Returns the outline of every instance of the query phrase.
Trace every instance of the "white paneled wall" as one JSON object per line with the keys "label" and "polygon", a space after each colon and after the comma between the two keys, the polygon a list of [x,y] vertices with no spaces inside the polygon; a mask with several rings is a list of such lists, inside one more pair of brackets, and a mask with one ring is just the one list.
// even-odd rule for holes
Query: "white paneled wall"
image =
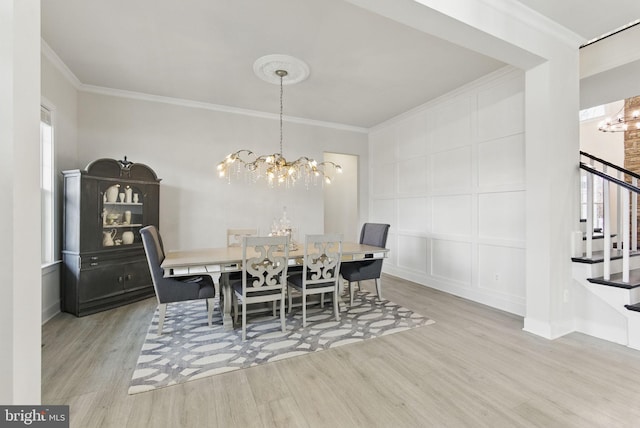
{"label": "white paneled wall", "polygon": [[391,223],[388,246],[392,251],[384,267],[386,272],[520,315],[524,315],[525,291],[525,215],[524,76],[520,70],[506,68],[371,129],[369,137],[370,169],[370,221]]}

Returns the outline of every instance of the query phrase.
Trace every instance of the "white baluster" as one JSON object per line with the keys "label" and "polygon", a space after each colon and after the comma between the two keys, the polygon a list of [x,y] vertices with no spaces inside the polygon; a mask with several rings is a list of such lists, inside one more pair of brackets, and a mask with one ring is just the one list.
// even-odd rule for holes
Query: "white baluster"
{"label": "white baluster", "polygon": [[594,186],[593,184],[594,176],[592,173],[588,173],[586,179],[587,177],[587,202],[586,225],[585,229],[586,243],[586,258],[592,258],[593,254],[592,236],[594,228],[593,225],[594,196]]}
{"label": "white baluster", "polygon": [[[624,237],[623,234],[624,225],[623,224],[623,211],[621,195],[623,189],[618,185],[616,185],[617,205],[617,222],[616,226],[617,238],[617,248],[619,251],[622,247]],[[623,180],[622,176],[620,171],[616,171],[616,178],[619,180]]]}
{"label": "white baluster", "polygon": [[[637,236],[638,232],[637,221],[637,207],[638,195],[636,192],[632,192],[631,195],[632,199],[631,202],[632,206],[631,211],[631,244],[630,251],[636,251],[638,247],[637,246]],[[638,187],[638,180],[634,177],[632,181],[633,186]]]}
{"label": "white baluster", "polygon": [[604,255],[603,276],[605,280],[610,280],[610,264],[611,246],[610,219],[610,199],[609,195],[610,191],[609,187],[611,183],[607,180],[603,180],[603,206],[604,210],[603,217],[604,215],[603,222]]}
{"label": "white baluster", "polygon": [[[623,282],[628,283],[629,281],[629,265],[630,243],[630,236],[629,225],[630,215],[629,192],[628,190],[623,188],[620,193],[622,198],[621,207],[622,205],[622,216],[623,254]],[[622,186],[618,186],[619,190]]]}

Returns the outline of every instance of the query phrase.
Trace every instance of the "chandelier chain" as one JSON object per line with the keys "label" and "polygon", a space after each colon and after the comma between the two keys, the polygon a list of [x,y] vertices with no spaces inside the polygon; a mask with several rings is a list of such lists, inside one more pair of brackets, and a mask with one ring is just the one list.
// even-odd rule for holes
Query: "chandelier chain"
{"label": "chandelier chain", "polygon": [[280,76],[280,156],[282,156],[283,150],[282,145],[283,147],[283,75],[282,73],[278,76]]}

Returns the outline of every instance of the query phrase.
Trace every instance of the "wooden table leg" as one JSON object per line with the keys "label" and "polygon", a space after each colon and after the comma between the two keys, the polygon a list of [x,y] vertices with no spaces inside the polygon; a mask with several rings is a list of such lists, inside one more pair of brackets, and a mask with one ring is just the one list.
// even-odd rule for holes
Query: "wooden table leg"
{"label": "wooden table leg", "polygon": [[230,284],[226,281],[221,281],[221,285],[223,296],[223,311],[222,315],[223,319],[223,326],[225,330],[233,330],[234,326],[233,323],[233,319],[231,315],[232,292]]}

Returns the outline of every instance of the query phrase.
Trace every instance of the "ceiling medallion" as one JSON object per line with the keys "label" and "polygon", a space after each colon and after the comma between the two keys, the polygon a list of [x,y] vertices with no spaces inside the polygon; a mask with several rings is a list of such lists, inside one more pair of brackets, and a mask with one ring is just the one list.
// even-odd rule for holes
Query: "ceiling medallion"
{"label": "ceiling medallion", "polygon": [[290,162],[283,155],[283,85],[301,82],[309,76],[309,67],[301,60],[285,55],[268,55],[260,58],[254,63],[254,71],[257,76],[268,82],[280,85],[280,131],[279,152],[267,155],[257,155],[247,149],[242,149],[228,155],[223,161],[218,164],[217,169],[220,177],[225,178],[230,182],[232,176],[237,177],[241,175],[249,176],[254,183],[264,178],[270,186],[279,185],[293,186],[299,181],[303,181],[307,187],[311,184],[330,183],[332,178],[327,174],[329,168],[338,173],[342,171],[340,165],[328,161],[319,163],[312,158],[302,157]]}
{"label": "ceiling medallion", "polygon": [[282,79],[282,85],[288,85],[295,84],[303,81],[307,79],[310,73],[308,65],[303,61],[297,58],[288,55],[276,54],[262,56],[256,60],[253,65],[254,73],[261,79],[269,83],[279,85],[281,82],[280,76],[276,73],[279,70],[284,70],[287,74]]}

